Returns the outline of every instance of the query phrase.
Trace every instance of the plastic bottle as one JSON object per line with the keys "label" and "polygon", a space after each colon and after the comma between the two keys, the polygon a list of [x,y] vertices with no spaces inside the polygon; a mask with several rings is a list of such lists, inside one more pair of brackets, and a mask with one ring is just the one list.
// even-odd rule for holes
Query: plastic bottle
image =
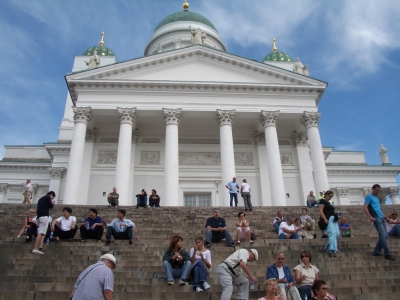
{"label": "plastic bottle", "polygon": [[253,280],[249,288],[250,290],[254,290],[255,288],[255,283]]}
{"label": "plastic bottle", "polygon": [[338,218],[339,217],[341,216],[341,211],[339,210],[337,214],[338,214]]}
{"label": "plastic bottle", "polygon": [[46,240],[46,245],[50,245],[49,244],[50,239],[48,237]]}
{"label": "plastic bottle", "polygon": [[89,230],[90,228],[90,226],[88,222],[86,225],[86,229]]}
{"label": "plastic bottle", "polygon": [[308,300],[308,297],[307,293],[305,293],[304,298],[304,300]]}
{"label": "plastic bottle", "polygon": [[50,240],[53,239],[53,232],[51,232],[50,235]]}

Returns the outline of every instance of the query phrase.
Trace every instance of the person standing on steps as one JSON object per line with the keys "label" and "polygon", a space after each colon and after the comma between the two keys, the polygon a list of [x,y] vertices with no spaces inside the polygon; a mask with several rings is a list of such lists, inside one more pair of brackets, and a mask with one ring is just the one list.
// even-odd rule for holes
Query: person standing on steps
{"label": "person standing on steps", "polygon": [[365,197],[364,207],[364,211],[367,216],[369,220],[375,227],[378,233],[379,238],[375,248],[373,252],[373,256],[380,256],[382,248],[384,251],[385,259],[390,260],[396,260],[391,254],[387,245],[387,228],[386,221],[382,212],[381,209],[379,200],[377,196],[379,194],[381,187],[379,184],[374,184],[372,187],[372,192]]}
{"label": "person standing on steps", "polygon": [[225,187],[229,190],[230,198],[230,205],[232,208],[233,204],[232,202],[234,198],[235,200],[235,205],[237,208],[238,202],[237,193],[238,195],[239,186],[237,182],[236,181],[236,177],[233,177],[232,181],[228,182]]}
{"label": "person standing on steps", "polygon": [[252,211],[253,209],[251,201],[251,192],[250,185],[248,184],[246,179],[243,179],[242,182],[240,189],[241,194],[244,202],[245,207],[245,211]]}

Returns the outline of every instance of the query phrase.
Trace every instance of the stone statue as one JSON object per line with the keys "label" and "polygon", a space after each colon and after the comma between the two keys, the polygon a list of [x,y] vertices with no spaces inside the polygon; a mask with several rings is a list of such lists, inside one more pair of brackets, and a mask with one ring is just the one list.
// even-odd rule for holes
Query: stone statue
{"label": "stone statue", "polygon": [[191,37],[191,41],[193,45],[204,45],[204,41],[206,38],[206,33],[202,32],[200,28],[196,29],[197,30],[193,30],[192,31],[191,26],[189,26]]}
{"label": "stone statue", "polygon": [[388,155],[386,154],[389,150],[390,149],[386,149],[383,145],[382,143],[380,146],[380,148],[379,153],[382,165],[385,164],[390,164],[390,162],[388,158]]}
{"label": "stone statue", "polygon": [[309,74],[308,65],[305,66],[301,63],[299,58],[296,58],[296,60],[294,64],[293,65],[293,72],[307,76],[309,76]]}
{"label": "stone statue", "polygon": [[92,69],[97,68],[100,64],[100,59],[99,54],[98,56],[96,49],[93,54],[93,56],[91,56],[89,62],[84,61],[88,67],[88,69]]}
{"label": "stone statue", "polygon": [[156,50],[157,48],[157,53],[162,53],[164,49],[162,45],[160,44],[158,44]]}

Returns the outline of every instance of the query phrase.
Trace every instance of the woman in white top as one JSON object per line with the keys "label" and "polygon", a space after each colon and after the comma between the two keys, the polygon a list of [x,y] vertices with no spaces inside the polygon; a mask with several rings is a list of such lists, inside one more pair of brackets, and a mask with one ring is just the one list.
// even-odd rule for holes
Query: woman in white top
{"label": "woman in white top", "polygon": [[286,297],[282,294],[281,290],[278,286],[277,280],[275,278],[271,278],[266,281],[263,286],[266,293],[266,296],[263,297],[258,299],[259,300],[286,300]]}
{"label": "woman in white top", "polygon": [[393,210],[390,216],[385,218],[387,223],[387,230],[388,236],[398,236],[400,239],[400,220],[397,220],[397,212],[394,210]]}
{"label": "woman in white top", "polygon": [[190,254],[192,266],[191,273],[193,280],[194,288],[197,292],[201,292],[210,288],[210,286],[207,282],[207,269],[211,268],[211,252],[204,247],[204,241],[203,237],[199,236],[195,240],[195,246],[190,250]]}
{"label": "woman in white top", "polygon": [[249,223],[245,218],[245,213],[243,212],[239,212],[238,215],[238,221],[236,222],[237,230],[237,240],[236,244],[239,245],[240,245],[240,239],[243,238],[248,238],[250,244],[252,244],[255,242],[251,240],[251,233],[249,225]]}
{"label": "woman in white top", "polygon": [[244,201],[245,209],[245,211],[251,211],[253,210],[251,200],[251,196],[250,191],[251,193],[250,187],[247,183],[247,180],[243,178],[240,190],[242,197]]}
{"label": "woman in white top", "polygon": [[306,294],[309,300],[311,296],[312,285],[318,278],[319,269],[312,265],[311,264],[311,259],[312,259],[310,251],[302,251],[300,256],[302,263],[298,265],[294,268],[296,285],[300,295],[301,299],[304,300]]}

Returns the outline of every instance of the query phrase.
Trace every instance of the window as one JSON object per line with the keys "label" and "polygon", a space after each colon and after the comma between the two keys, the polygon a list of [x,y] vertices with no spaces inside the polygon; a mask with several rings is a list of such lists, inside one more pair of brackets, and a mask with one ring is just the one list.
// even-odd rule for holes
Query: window
{"label": "window", "polygon": [[185,200],[185,206],[197,206],[202,207],[207,206],[211,206],[211,194],[185,194],[184,198]]}

